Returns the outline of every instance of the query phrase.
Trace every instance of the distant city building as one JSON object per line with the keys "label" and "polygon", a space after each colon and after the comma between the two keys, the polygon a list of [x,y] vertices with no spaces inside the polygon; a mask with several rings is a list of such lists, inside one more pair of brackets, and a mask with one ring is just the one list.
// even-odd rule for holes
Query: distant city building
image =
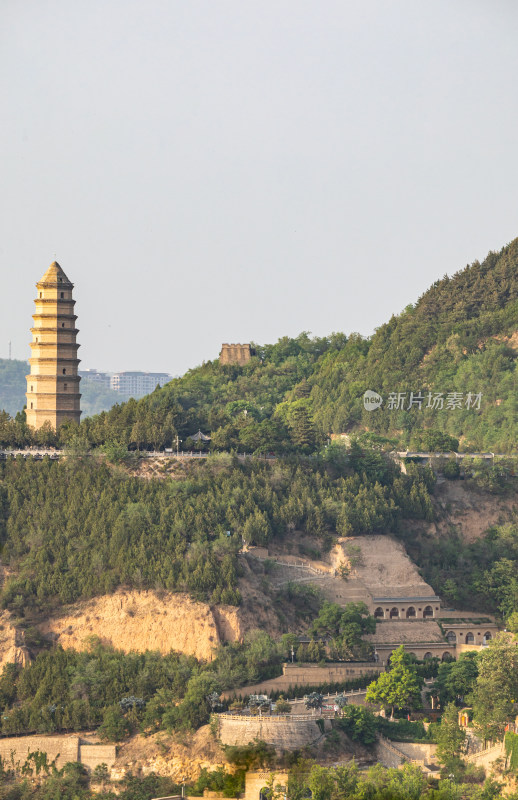
{"label": "distant city building", "polygon": [[255,353],[250,344],[233,344],[223,343],[222,346],[219,358],[221,364],[236,364],[241,366],[246,364]]}
{"label": "distant city building", "polygon": [[132,371],[114,373],[110,378],[110,388],[114,391],[118,392],[126,397],[139,398],[154,391],[157,385],[161,387],[173,379],[169,373],[155,373]]}
{"label": "distant city building", "polygon": [[87,369],[85,370],[79,370],[79,374],[82,379],[88,381],[94,382],[101,385],[105,386],[106,388],[110,388],[110,383],[111,377],[109,373],[100,372],[95,369]]}
{"label": "distant city building", "polygon": [[89,369],[78,372],[83,380],[94,383],[121,394],[126,398],[132,397],[139,398],[154,391],[157,385],[162,386],[172,380],[172,376],[167,373],[154,373],[134,371],[130,371],[115,373],[111,373],[101,372],[95,369]]}
{"label": "distant city building", "polygon": [[80,399],[77,350],[79,346],[76,342],[77,329],[72,292],[73,286],[58,263],[53,262],[40,281],[36,284],[38,292],[35,302],[34,325],[31,329],[33,340],[31,344],[30,373],[27,377],[27,407],[26,414],[27,424],[36,430],[48,422],[55,430],[66,420],[80,423]]}

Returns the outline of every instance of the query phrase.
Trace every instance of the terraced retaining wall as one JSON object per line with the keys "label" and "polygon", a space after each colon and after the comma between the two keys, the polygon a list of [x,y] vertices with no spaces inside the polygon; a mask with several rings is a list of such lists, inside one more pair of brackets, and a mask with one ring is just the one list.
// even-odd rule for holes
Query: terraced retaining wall
{"label": "terraced retaining wall", "polygon": [[103,745],[83,742],[78,735],[60,736],[24,736],[0,738],[0,757],[6,768],[22,769],[30,753],[46,753],[48,766],[55,761],[56,766],[59,770],[68,762],[80,762],[92,771],[97,766],[104,763],[110,768],[115,763],[116,751],[115,745]]}
{"label": "terraced retaining wall", "polygon": [[252,685],[245,686],[235,690],[229,690],[222,693],[222,698],[229,699],[235,696],[245,697],[250,694],[268,694],[273,691],[281,691],[286,692],[290,687],[301,686],[315,686],[328,683],[338,683],[343,682],[367,675],[372,675],[374,680],[384,669],[384,665],[371,662],[339,662],[322,665],[316,664],[288,663],[283,665],[283,675]]}
{"label": "terraced retaining wall", "polygon": [[[293,750],[315,743],[322,735],[322,731],[317,722],[317,718],[307,715],[280,716],[276,717],[222,714],[218,716],[219,726],[219,738],[224,745],[245,745],[256,740],[262,740],[281,750]],[[323,725],[326,731],[331,730],[331,720],[325,718]]]}

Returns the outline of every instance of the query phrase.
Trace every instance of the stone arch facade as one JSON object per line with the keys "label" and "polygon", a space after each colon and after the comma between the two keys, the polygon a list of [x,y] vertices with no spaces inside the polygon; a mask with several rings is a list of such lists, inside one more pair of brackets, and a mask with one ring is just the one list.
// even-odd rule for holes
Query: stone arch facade
{"label": "stone arch facade", "polygon": [[[398,618],[405,619],[431,619],[437,617],[440,611],[440,599],[438,596],[418,597],[392,597],[373,597],[369,605],[371,613],[380,619],[394,619]],[[397,609],[398,614],[394,613],[394,609]]]}
{"label": "stone arch facade", "polygon": [[[413,643],[405,643],[405,650],[416,657],[420,661],[427,657],[435,657],[442,660],[446,653],[449,658],[455,657],[456,652],[456,648],[455,644],[452,645],[445,642],[429,643]],[[397,643],[385,644],[376,644],[377,651],[381,662],[389,665],[391,656],[397,646]]]}

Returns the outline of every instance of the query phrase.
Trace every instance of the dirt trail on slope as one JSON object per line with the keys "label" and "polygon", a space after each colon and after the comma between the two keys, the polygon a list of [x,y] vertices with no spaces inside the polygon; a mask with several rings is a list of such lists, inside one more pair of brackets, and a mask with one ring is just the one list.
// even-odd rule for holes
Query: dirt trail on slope
{"label": "dirt trail on slope", "polygon": [[[420,576],[416,566],[410,559],[401,543],[389,536],[369,535],[360,537],[349,537],[339,540],[324,561],[312,561],[307,558],[278,554],[270,556],[264,548],[251,549],[249,558],[268,562],[268,579],[273,589],[279,589],[291,583],[316,585],[326,599],[343,606],[348,603],[362,601],[368,604],[374,596],[409,597],[421,597],[435,595],[434,591]],[[340,577],[340,569],[343,565],[350,570],[346,578]]]}

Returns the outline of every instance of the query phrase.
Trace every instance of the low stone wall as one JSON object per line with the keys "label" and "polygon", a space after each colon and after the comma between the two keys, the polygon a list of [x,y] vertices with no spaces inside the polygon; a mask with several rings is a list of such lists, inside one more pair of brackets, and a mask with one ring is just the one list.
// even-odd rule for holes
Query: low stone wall
{"label": "low stone wall", "polygon": [[79,758],[79,736],[25,736],[4,738],[0,739],[0,756],[4,764],[17,768],[22,767],[30,753],[41,752],[47,753],[47,761],[49,765],[55,760],[58,769],[62,768],[66,762],[77,762]]}
{"label": "low stone wall", "polygon": [[314,686],[329,683],[340,683],[367,675],[372,675],[373,679],[377,677],[385,669],[384,665],[371,662],[340,662],[322,665],[316,664],[306,664],[292,663],[283,665],[283,675],[275,678],[252,685],[248,685],[235,690],[230,690],[222,693],[223,699],[229,699],[235,696],[243,697],[252,694],[268,694],[275,691],[286,692],[290,687],[301,686]]}
{"label": "low stone wall", "polygon": [[435,762],[435,756],[437,745],[433,743],[407,742],[394,742],[394,745],[410,759],[412,760],[423,761],[428,764]]}
{"label": "low stone wall", "polygon": [[79,749],[79,762],[86,767],[89,771],[93,771],[96,767],[104,763],[110,769],[114,766],[116,757],[116,745],[80,744]]}
{"label": "low stone wall", "polygon": [[375,753],[377,761],[387,768],[397,768],[406,761],[403,755],[390,741],[380,737],[375,744]]}
{"label": "low stone wall", "polygon": [[500,758],[505,757],[505,752],[504,743],[502,742],[492,747],[469,755],[465,757],[465,760],[477,766],[480,766],[486,769],[490,768],[495,761]]}
{"label": "low stone wall", "polygon": [[[282,771],[262,770],[256,771],[250,770],[246,772],[245,781],[245,789],[244,800],[261,800],[261,790],[267,789],[273,782],[273,788],[276,795],[280,794],[286,798],[289,777],[287,772]],[[203,793],[203,800],[237,800],[237,798],[224,798],[223,792],[215,792],[205,789]],[[190,796],[194,800],[202,800],[201,797]],[[179,800],[178,796],[171,796],[171,800]],[[156,800],[169,800],[169,798],[165,797]]]}
{"label": "low stone wall", "polygon": [[[219,724],[219,737],[222,744],[229,745],[245,745],[257,739],[264,741],[281,750],[293,750],[315,743],[322,735],[322,731],[317,723],[316,718],[308,715],[302,715],[271,717],[258,717],[222,714],[218,716]],[[331,720],[324,720],[325,730],[331,730]]]}
{"label": "low stone wall", "polygon": [[55,761],[56,766],[59,770],[68,762],[80,762],[90,771],[104,762],[110,770],[115,765],[116,749],[115,745],[107,745],[91,743],[83,743],[78,735],[50,736],[41,736],[24,736],[4,738],[0,739],[0,756],[4,765],[19,770],[25,763],[29,754],[39,752],[47,754],[47,765]]}
{"label": "low stone wall", "polygon": [[417,763],[421,766],[435,763],[436,745],[431,743],[407,742],[393,742],[383,736],[379,736],[375,746],[376,757],[385,767],[396,768],[407,762]]}
{"label": "low stone wall", "polygon": [[373,662],[336,662],[322,665],[318,664],[307,664],[289,663],[283,665],[283,679],[287,680],[291,685],[312,685],[347,681],[368,674],[377,675],[384,670],[384,666]]}
{"label": "low stone wall", "polygon": [[461,643],[456,645],[456,654],[457,658],[460,654],[467,652],[474,651],[479,652],[487,648],[485,645],[477,644],[469,644]]}

